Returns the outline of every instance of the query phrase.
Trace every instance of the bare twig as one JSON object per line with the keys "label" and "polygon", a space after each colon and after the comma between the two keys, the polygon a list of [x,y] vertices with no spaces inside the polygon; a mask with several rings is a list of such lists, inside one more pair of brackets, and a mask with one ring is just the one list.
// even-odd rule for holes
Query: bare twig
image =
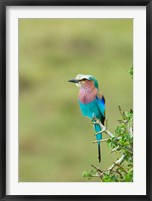
{"label": "bare twig", "polygon": [[94,119],[93,124],[98,124],[100,126],[101,130],[102,131],[98,132],[98,134],[102,132],[103,132],[110,136],[111,137],[116,137],[108,130],[107,129],[100,121],[101,120],[99,120],[95,117],[94,116],[93,121]]}
{"label": "bare twig", "polygon": [[112,149],[111,153],[115,152],[116,151],[120,148],[119,144],[116,148]]}
{"label": "bare twig", "polygon": [[128,124],[127,127],[128,133],[131,135],[129,136],[133,136],[133,127]]}
{"label": "bare twig", "polygon": [[[101,180],[103,176],[107,171],[111,171],[109,172],[113,171],[113,168],[117,166],[118,166],[126,173],[127,173],[125,169],[120,165],[123,161],[125,157],[125,155],[123,155],[109,167],[105,170],[103,171],[99,168],[93,165],[90,165],[97,171],[98,175],[99,178],[100,176]],[[120,175],[121,174],[117,169],[116,172]],[[96,176],[97,178],[97,175]]]}
{"label": "bare twig", "polygon": [[123,168],[125,167],[121,166],[118,162],[117,164],[114,164],[117,166],[126,173],[128,172]]}
{"label": "bare twig", "polygon": [[124,115],[122,111],[121,106],[119,104],[118,108],[121,115],[123,118]]}
{"label": "bare twig", "polygon": [[116,169],[116,173],[119,174],[120,177],[123,178],[123,175],[117,170],[119,169]]}
{"label": "bare twig", "polygon": [[103,142],[107,142],[108,140],[109,139],[105,139],[101,140],[97,140],[92,142],[93,143]]}
{"label": "bare twig", "polygon": [[[103,171],[99,169],[100,168],[93,166],[95,165],[91,165],[98,173],[99,176],[98,177],[102,178],[103,172]],[[96,176],[97,176],[97,175],[96,174]]]}
{"label": "bare twig", "polygon": [[104,131],[100,131],[98,132],[97,132],[93,135],[95,136],[102,133]]}
{"label": "bare twig", "polygon": [[133,172],[133,168],[132,168],[128,171],[129,174],[132,170]]}
{"label": "bare twig", "polygon": [[93,166],[95,165],[90,165],[98,171],[98,172],[103,173],[103,171],[99,169],[100,168]]}
{"label": "bare twig", "polygon": [[111,171],[117,164],[121,164],[123,161],[125,157],[125,155],[122,155],[119,159],[112,164],[107,170],[107,171]]}
{"label": "bare twig", "polygon": [[121,148],[127,151],[132,154],[133,154],[133,150],[129,147],[126,146]]}

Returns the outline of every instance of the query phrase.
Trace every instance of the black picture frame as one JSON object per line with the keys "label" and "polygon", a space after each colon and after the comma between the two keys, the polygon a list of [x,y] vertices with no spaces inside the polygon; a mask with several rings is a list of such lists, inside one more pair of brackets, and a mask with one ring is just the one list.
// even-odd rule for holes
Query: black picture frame
{"label": "black picture frame", "polygon": [[[9,0],[0,0],[0,199],[3,200],[63,200],[90,199],[95,200],[99,199],[104,200],[140,200],[152,200],[152,156],[152,128],[151,124],[152,116],[152,70],[152,1],[148,0],[93,0],[95,1],[75,0],[73,1],[67,0]],[[132,195],[134,196],[128,195],[103,196],[105,195],[97,196],[90,196],[86,195],[82,196],[77,195],[71,196],[68,195],[64,196],[52,196],[48,195],[44,196],[33,195],[33,196],[24,195],[20,196],[14,195],[6,195],[6,133],[7,127],[6,101],[7,101],[6,92],[7,87],[6,84],[6,48],[6,6],[146,6],[146,95],[146,132],[146,179],[146,195]]]}

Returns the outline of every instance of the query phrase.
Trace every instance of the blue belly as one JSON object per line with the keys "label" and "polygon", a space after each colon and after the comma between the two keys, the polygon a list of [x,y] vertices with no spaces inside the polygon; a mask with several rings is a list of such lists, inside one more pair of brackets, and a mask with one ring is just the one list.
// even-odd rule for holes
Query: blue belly
{"label": "blue belly", "polygon": [[99,119],[101,118],[101,114],[99,108],[97,104],[97,100],[96,99],[91,102],[87,104],[84,104],[79,101],[80,109],[83,115],[89,117],[91,120],[94,116],[95,117]]}
{"label": "blue belly", "polygon": [[[84,104],[79,101],[80,109],[83,115],[88,117],[92,120],[93,117],[96,117],[97,119],[101,119],[101,115],[97,102],[96,98],[95,100],[87,104]],[[101,130],[99,125],[95,124],[94,127],[96,132],[99,132]],[[103,139],[102,138],[102,134],[98,134],[97,136],[96,134],[96,139],[99,140]]]}

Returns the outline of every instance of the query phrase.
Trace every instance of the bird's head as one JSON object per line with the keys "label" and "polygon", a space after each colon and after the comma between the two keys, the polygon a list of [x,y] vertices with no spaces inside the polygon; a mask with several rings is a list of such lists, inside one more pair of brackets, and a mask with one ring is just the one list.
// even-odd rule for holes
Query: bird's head
{"label": "bird's head", "polygon": [[88,75],[78,74],[75,79],[72,79],[68,81],[74,83],[80,88],[90,83],[93,83],[94,87],[98,88],[98,81],[95,79],[96,78],[91,75]]}

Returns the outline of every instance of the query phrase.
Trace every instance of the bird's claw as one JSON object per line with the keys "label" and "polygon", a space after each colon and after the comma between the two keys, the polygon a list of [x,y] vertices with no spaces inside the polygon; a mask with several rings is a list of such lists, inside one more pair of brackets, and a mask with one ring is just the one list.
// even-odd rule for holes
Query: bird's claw
{"label": "bird's claw", "polygon": [[94,116],[92,119],[92,124],[99,124],[101,122]]}

